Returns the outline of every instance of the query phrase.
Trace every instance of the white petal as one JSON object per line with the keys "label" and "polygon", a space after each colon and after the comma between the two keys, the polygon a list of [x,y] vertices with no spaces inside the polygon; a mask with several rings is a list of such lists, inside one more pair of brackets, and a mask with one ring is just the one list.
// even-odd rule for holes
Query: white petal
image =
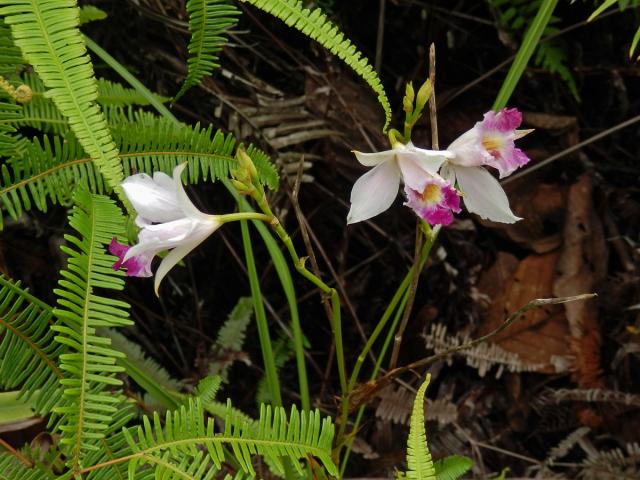
{"label": "white petal", "polygon": [[173,171],[173,181],[175,190],[179,204],[184,216],[194,218],[205,222],[210,216],[200,211],[191,201],[185,191],[182,183],[181,176],[182,173],[186,167],[187,163],[185,162],[176,166]]}
{"label": "white petal", "polygon": [[449,162],[445,162],[441,169],[439,173],[440,173],[441,177],[448,181],[451,185],[455,187],[456,181],[455,169],[453,167]]}
{"label": "white petal", "polygon": [[132,246],[126,253],[123,260],[125,261],[130,258],[150,252],[155,255],[160,251],[175,247],[185,240],[194,229],[195,225],[193,221],[189,219],[181,219],[156,225],[148,225],[139,232],[138,239],[138,243]]}
{"label": "white petal", "polygon": [[183,243],[171,251],[161,262],[155,274],[154,285],[154,290],[157,296],[158,295],[160,283],[170,270],[183,258],[199,245],[218,228],[222,224],[219,224],[208,232],[202,231],[195,233],[188,238],[188,241]]}
{"label": "white petal", "polygon": [[[154,177],[160,178],[160,184],[146,174],[138,174],[127,177],[122,183],[122,187],[126,195],[139,215],[148,222],[165,222],[175,220],[184,216],[180,208],[174,188],[167,188],[167,181],[156,173]],[[168,178],[164,173],[163,175]]]}
{"label": "white petal", "polygon": [[477,214],[482,218],[503,223],[513,223],[521,219],[513,214],[510,208],[508,199],[504,191],[497,180],[486,170],[480,167],[463,167],[455,166],[455,174],[461,191],[463,195],[463,200],[465,205],[469,211]]}
{"label": "white petal", "polygon": [[[402,173],[402,178],[405,184],[412,189],[418,192],[422,192],[432,175],[422,166],[420,160],[416,154],[407,154],[399,155],[398,164]],[[436,169],[434,173],[438,170]]]}
{"label": "white petal", "polygon": [[359,178],[354,185],[351,194],[351,207],[347,219],[347,223],[350,224],[366,220],[388,209],[392,204],[398,193],[400,180],[398,171],[394,162],[383,162]]}
{"label": "white petal", "polygon": [[446,159],[455,157],[454,153],[448,150],[432,150],[424,149],[416,147],[412,147],[415,151],[420,153],[423,157],[443,157]]}
{"label": "white petal", "polygon": [[365,166],[372,167],[380,164],[386,161],[392,161],[396,152],[395,150],[389,150],[387,151],[378,152],[370,153],[365,153],[357,151],[353,151],[357,159],[361,164]]}

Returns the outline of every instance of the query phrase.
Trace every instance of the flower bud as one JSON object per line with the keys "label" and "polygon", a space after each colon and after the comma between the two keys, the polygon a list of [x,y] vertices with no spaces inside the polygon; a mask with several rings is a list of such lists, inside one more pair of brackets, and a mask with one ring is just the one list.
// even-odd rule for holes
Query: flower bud
{"label": "flower bud", "polygon": [[428,101],[433,91],[431,83],[428,78],[420,88],[417,95],[416,104],[418,110],[422,110]]}
{"label": "flower bud", "polygon": [[258,174],[255,165],[250,157],[243,149],[239,148],[236,154],[236,158],[240,166],[240,170],[244,170],[251,181],[258,182]]}

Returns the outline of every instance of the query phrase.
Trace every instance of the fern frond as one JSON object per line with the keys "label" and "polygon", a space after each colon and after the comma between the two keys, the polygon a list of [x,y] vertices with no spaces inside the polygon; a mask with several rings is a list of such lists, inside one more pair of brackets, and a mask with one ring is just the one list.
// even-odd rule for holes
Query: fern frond
{"label": "fern frond", "polygon": [[[120,148],[120,157],[127,175],[140,172],[150,173],[161,170],[170,174],[175,166],[183,162],[188,162],[188,178],[190,183],[229,177],[229,171],[238,165],[234,156],[235,138],[208,127],[176,125],[169,121],[148,115],[140,114],[133,120],[118,125],[114,130],[114,136]],[[26,146],[25,153],[19,157],[12,158],[9,163],[0,167],[0,201],[12,218],[17,218],[25,210],[29,210],[33,207],[45,212],[49,203],[67,205],[70,201],[71,195],[77,185],[86,185],[92,192],[103,193],[107,190],[103,179],[73,135],[68,135],[63,139],[59,137],[36,139]],[[255,164],[262,182],[274,190],[278,184],[278,173],[266,154],[254,146],[250,146],[248,152]]]}
{"label": "fern frond", "polygon": [[[298,412],[294,406],[288,420],[284,409],[280,407],[272,410],[270,406],[261,406],[258,432],[237,418],[229,406],[226,413],[224,431],[216,433],[214,429],[214,421],[210,418],[205,421],[202,403],[199,398],[192,398],[179,410],[167,413],[164,424],[156,413],[152,421],[145,416],[142,426],[135,429],[125,429],[124,433],[133,453],[126,458],[130,463],[129,472],[134,474],[143,465],[154,464],[154,469],[168,469],[185,472],[186,468],[199,470],[203,462],[211,463],[211,470],[219,470],[225,458],[224,446],[230,447],[243,472],[251,476],[255,475],[250,456],[257,454],[269,459],[278,469],[277,473],[284,474],[283,458],[289,459],[301,476],[303,472],[298,460],[311,455],[320,460],[331,475],[337,475],[337,470],[331,459],[331,448],[334,428],[329,418],[321,419],[319,412]],[[207,456],[202,455],[199,447],[206,447]]]}
{"label": "fern frond", "polygon": [[[28,126],[47,133],[64,134],[70,130],[69,121],[62,115],[53,102],[48,96],[44,85],[37,75],[27,73],[22,76],[22,81],[31,88],[33,95],[32,100],[23,106],[22,118],[12,124],[16,126]],[[113,125],[125,118],[120,109],[113,107],[145,106],[149,104],[148,100],[137,92],[118,83],[100,78],[97,85],[98,89],[97,102],[108,110],[111,115],[107,115],[108,124]],[[157,95],[158,101],[167,101],[165,97]]]}
{"label": "fern frond", "polygon": [[406,476],[408,479],[431,480],[436,480],[436,473],[430,452],[428,448],[425,428],[424,409],[424,402],[426,390],[430,381],[430,374],[427,374],[425,381],[418,390],[414,403],[413,410],[410,421],[410,430],[407,445],[407,468]]}
{"label": "fern frond", "polygon": [[97,449],[96,442],[102,439],[120,402],[117,394],[107,391],[107,387],[117,387],[122,383],[114,375],[124,369],[116,363],[116,358],[123,355],[110,347],[110,340],[96,334],[96,328],[124,326],[133,324],[128,316],[129,305],[123,301],[111,299],[97,294],[96,289],[122,290],[124,286],[123,273],[112,269],[114,257],[106,253],[105,248],[114,235],[122,237],[124,233],[124,216],[112,200],[104,196],[92,195],[85,189],[78,189],[74,199],[76,203],[72,211],[69,222],[78,235],[65,235],[65,240],[72,246],[62,246],[61,250],[69,256],[67,270],[62,270],[58,288],[54,290],[58,298],[54,313],[60,322],[50,328],[57,333],[55,340],[68,347],[68,353],[60,354],[60,369],[65,372],[65,378],[60,381],[69,404],[53,410],[64,417],[60,429],[62,433],[60,443],[68,448],[68,463],[74,473],[82,466],[82,460],[86,452]]}
{"label": "fern frond", "polygon": [[189,54],[187,76],[180,90],[175,96],[175,100],[179,99],[187,90],[200,83],[205,76],[211,75],[214,69],[219,67],[219,62],[218,54],[227,41],[225,33],[237,22],[240,12],[229,0],[189,0],[185,6],[189,15],[189,29],[191,36],[188,48]]}
{"label": "fern frond", "polygon": [[21,287],[19,282],[15,283],[0,274],[0,359],[0,388],[7,389],[20,388],[21,394],[24,398],[36,397],[35,410],[42,415],[49,413],[62,397],[58,382],[65,376],[57,365],[58,358],[65,350],[64,346],[54,342],[54,335],[49,326],[53,321],[53,313],[50,307],[33,296]]}
{"label": "fern frond", "polygon": [[0,101],[0,157],[20,156],[24,154],[24,151],[27,145],[27,140],[21,137],[18,133],[14,125],[22,119],[22,107],[14,104]]}
{"label": "fern frond", "polygon": [[437,480],[456,480],[458,479],[473,467],[473,461],[467,457],[459,455],[451,455],[435,462],[434,466],[435,468]]}
{"label": "fern frond", "polygon": [[219,329],[217,338],[211,350],[215,358],[209,366],[209,375],[220,375],[226,382],[228,375],[228,370],[237,358],[237,353],[242,351],[245,338],[246,330],[251,320],[253,312],[253,303],[251,297],[241,297],[238,302],[229,315],[223,326]]}
{"label": "fern frond", "polygon": [[47,95],[51,97],[59,110],[68,119],[72,130],[85,150],[97,165],[109,185],[114,189],[123,179],[122,167],[117,157],[117,151],[104,116],[96,103],[97,95],[97,85],[92,65],[79,29],[79,9],[75,0],[0,0],[0,15],[5,17],[5,22],[10,26],[15,44],[20,48],[24,57],[34,68],[48,90]]}
{"label": "fern frond", "polygon": [[111,344],[114,349],[124,354],[118,361],[130,377],[165,408],[175,408],[179,403],[179,391],[183,386],[181,382],[176,380],[157,362],[146,354],[139,345],[131,341],[114,329],[99,329],[98,333],[111,339]]}
{"label": "fern frond", "polygon": [[385,112],[385,123],[383,129],[385,133],[391,119],[391,107],[379,77],[369,62],[362,54],[327,17],[319,7],[312,11],[308,9],[298,0],[239,0],[248,3],[280,19],[288,25],[297,29],[320,44],[332,53],[336,55],[357,73],[374,91],[378,96],[378,100]]}
{"label": "fern frond", "polygon": [[21,68],[24,61],[20,50],[13,42],[11,38],[11,33],[9,27],[5,24],[4,20],[0,19],[0,75],[5,76],[16,75],[17,71]]}
{"label": "fern frond", "polygon": [[12,455],[4,453],[0,453],[0,480],[53,480],[55,477],[49,471],[38,468],[30,468],[21,463],[17,458]]}

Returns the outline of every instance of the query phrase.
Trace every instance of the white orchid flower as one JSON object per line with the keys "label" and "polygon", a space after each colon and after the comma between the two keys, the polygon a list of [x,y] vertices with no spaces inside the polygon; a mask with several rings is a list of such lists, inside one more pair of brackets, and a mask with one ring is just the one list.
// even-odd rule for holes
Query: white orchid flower
{"label": "white orchid flower", "polygon": [[[365,153],[354,151],[356,158],[362,165],[373,168],[362,176],[355,182],[351,194],[351,207],[347,217],[347,223],[350,224],[366,220],[383,212],[389,208],[397,196],[401,180],[403,180],[406,187],[415,192],[423,193],[428,185],[441,184],[438,171],[448,158],[453,158],[453,153],[446,151],[427,150],[415,147],[412,143],[404,144],[396,143],[392,150],[374,153]],[[440,180],[434,183],[434,177]]]}
{"label": "white orchid flower", "polygon": [[151,277],[151,261],[160,251],[171,250],[161,262],[155,274],[154,288],[157,295],[161,281],[176,264],[220,227],[224,222],[223,216],[205,214],[196,208],[187,196],[181,181],[181,175],[187,164],[184,163],[175,167],[172,178],[162,172],[154,172],[153,178],[146,174],[137,174],[126,178],[122,184],[124,192],[138,214],[136,224],[141,227],[138,238],[139,242],[130,248],[117,242],[114,238],[109,248],[110,252],[118,257],[118,261],[114,264],[114,269],[127,268],[127,276]]}
{"label": "white orchid flower", "polygon": [[516,109],[505,109],[496,113],[492,111],[485,113],[484,119],[459,137],[447,149],[452,154],[443,165],[440,174],[452,184],[457,184],[462,193],[462,198],[467,209],[485,219],[503,223],[513,223],[521,219],[510,210],[508,198],[497,180],[483,167],[489,166],[497,169],[501,178],[508,176],[518,168],[528,163],[530,159],[523,151],[515,147],[515,141],[533,130],[517,130],[522,121],[522,114]]}

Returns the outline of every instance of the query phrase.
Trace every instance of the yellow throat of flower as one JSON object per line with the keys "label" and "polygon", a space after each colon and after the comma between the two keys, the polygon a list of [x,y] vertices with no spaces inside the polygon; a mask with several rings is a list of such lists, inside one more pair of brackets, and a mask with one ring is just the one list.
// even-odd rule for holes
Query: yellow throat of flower
{"label": "yellow throat of flower", "polygon": [[433,183],[427,185],[421,195],[424,202],[428,204],[434,204],[439,203],[442,199],[442,194],[441,187],[438,185]]}
{"label": "yellow throat of flower", "polygon": [[496,136],[486,136],[482,138],[482,145],[490,154],[494,156],[499,155],[499,150],[503,147],[504,143],[503,138]]}

